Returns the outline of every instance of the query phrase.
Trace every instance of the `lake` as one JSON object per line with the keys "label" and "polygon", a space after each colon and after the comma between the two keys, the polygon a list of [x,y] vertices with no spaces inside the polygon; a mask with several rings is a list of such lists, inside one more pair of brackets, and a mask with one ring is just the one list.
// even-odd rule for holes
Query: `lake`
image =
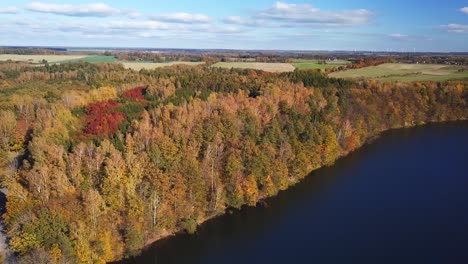
{"label": "lake", "polygon": [[121,263],[270,263],[468,263],[468,121],[440,124],[434,124],[414,128],[389,131],[370,144],[339,160],[333,166],[317,170],[300,183],[275,197],[267,200],[263,206],[242,208],[204,223],[194,235],[182,234],[159,241],[146,250],[139,256]]}

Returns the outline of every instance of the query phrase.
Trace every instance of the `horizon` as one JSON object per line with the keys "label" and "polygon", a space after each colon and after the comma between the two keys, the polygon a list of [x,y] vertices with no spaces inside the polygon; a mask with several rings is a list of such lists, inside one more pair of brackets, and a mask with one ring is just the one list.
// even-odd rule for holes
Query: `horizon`
{"label": "horizon", "polygon": [[398,0],[387,3],[364,0],[345,1],[276,1],[262,0],[253,2],[241,1],[233,3],[222,3],[212,0],[198,1],[196,5],[187,0],[168,4],[161,1],[155,1],[150,4],[140,1],[79,1],[75,0],[58,2],[50,1],[5,0],[0,5],[0,16],[3,21],[0,31],[3,37],[0,41],[0,46],[106,48],[224,50],[291,51],[323,51],[417,53],[429,52],[434,53],[468,52],[468,2],[450,0],[443,3],[433,0],[423,2]]}
{"label": "horizon", "polygon": [[110,46],[43,46],[39,45],[35,46],[7,45],[0,45],[0,49],[67,49],[66,52],[80,52],[80,49],[87,50],[107,51],[120,50],[161,51],[178,51],[182,50],[189,51],[234,51],[257,52],[282,52],[286,53],[290,52],[319,53],[374,53],[397,54],[468,54],[468,51],[402,51],[394,50],[396,51],[374,50],[324,50],[312,49],[308,50],[292,49],[252,49],[218,48],[181,48],[159,47],[148,47],[142,46],[140,47]]}

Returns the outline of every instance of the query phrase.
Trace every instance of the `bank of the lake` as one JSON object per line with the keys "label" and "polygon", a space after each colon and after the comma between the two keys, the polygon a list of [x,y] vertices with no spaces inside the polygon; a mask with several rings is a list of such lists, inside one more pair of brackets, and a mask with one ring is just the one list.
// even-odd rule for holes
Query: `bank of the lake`
{"label": "bank of the lake", "polygon": [[266,206],[250,207],[208,221],[199,227],[195,235],[182,234],[161,240],[143,252],[141,256],[123,263],[282,263],[286,262],[303,263],[340,263],[353,261],[369,263],[420,263],[447,263],[468,261],[468,232],[464,227],[468,226],[468,178],[465,171],[468,160],[468,122],[461,122],[434,124],[418,127],[384,132],[380,138],[345,157],[338,160],[333,166],[317,170],[299,184],[266,201]]}

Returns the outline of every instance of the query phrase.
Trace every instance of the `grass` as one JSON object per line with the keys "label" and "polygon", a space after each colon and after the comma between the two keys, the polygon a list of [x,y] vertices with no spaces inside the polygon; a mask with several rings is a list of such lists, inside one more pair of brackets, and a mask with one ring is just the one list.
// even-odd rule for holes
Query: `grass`
{"label": "grass", "polygon": [[91,63],[110,63],[119,61],[114,57],[112,56],[88,56],[86,57],[74,59],[70,59],[62,61],[57,62],[59,63],[76,62],[78,62],[79,61]]}
{"label": "grass", "polygon": [[324,69],[331,68],[348,65],[350,62],[345,60],[327,61],[326,60],[326,64],[319,64],[319,60],[294,60],[292,64],[295,68],[306,70],[311,69],[319,69],[323,70]]}
{"label": "grass", "polygon": [[227,69],[233,68],[250,69],[254,69],[261,70],[269,72],[289,72],[294,71],[295,67],[288,63],[267,63],[245,62],[220,62],[215,64],[211,67],[229,68]]}
{"label": "grass", "polygon": [[180,61],[176,61],[174,62],[159,63],[145,62],[122,62],[125,68],[133,69],[138,71],[142,69],[146,69],[149,70],[158,68],[171,66],[176,65],[187,65],[194,66],[204,64],[204,62],[190,62]]}
{"label": "grass", "polygon": [[458,70],[463,68],[463,66],[450,66],[439,64],[410,64],[389,63],[375,66],[332,73],[330,77],[342,78],[365,79],[374,79],[382,81],[423,81],[425,80],[440,81],[456,79],[463,79],[468,78],[468,72],[458,72]]}
{"label": "grass", "polygon": [[45,60],[50,63],[54,63],[68,60],[72,60],[81,59],[89,56],[85,55],[27,55],[5,54],[0,54],[0,61],[6,61],[8,60],[26,62],[35,63],[39,63],[43,60]]}

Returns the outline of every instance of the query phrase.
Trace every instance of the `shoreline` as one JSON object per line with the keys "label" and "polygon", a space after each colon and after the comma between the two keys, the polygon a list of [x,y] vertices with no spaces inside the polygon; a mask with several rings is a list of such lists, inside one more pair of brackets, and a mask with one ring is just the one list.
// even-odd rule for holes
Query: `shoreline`
{"label": "shoreline", "polygon": [[[374,135],[370,135],[363,143],[353,150],[338,156],[331,164],[327,165],[323,165],[317,168],[312,169],[307,175],[295,181],[289,183],[288,187],[285,191],[298,184],[299,184],[307,177],[317,170],[325,167],[332,166],[336,163],[336,161],[347,156],[352,153],[373,142],[380,137],[383,133],[394,130],[409,129],[419,127],[423,127],[429,125],[434,125],[448,123],[467,122],[468,118],[462,118],[462,119],[442,121],[432,120],[424,122],[417,124],[410,124],[398,127],[390,128],[382,130],[378,132]],[[140,254],[144,251],[149,250],[154,244],[164,240],[187,232],[182,229],[178,230],[168,231],[163,232],[156,236],[145,241],[145,246],[141,250]],[[205,224],[210,220],[229,213],[230,208],[228,207],[223,209],[222,213],[215,214],[207,217],[202,220],[197,221],[197,230],[200,225]],[[278,191],[275,195],[269,196],[259,197],[259,198],[255,206],[249,206],[255,208],[259,206],[257,205],[266,199],[271,198],[279,195],[283,191]],[[132,258],[124,258],[117,260],[109,263],[121,263],[119,262]],[[242,210],[242,208],[249,205],[243,204],[240,209],[232,208],[232,210]]]}
{"label": "shoreline", "polygon": [[[425,122],[407,124],[400,126],[381,130],[372,135],[369,135],[365,141],[357,147],[349,152],[343,153],[336,157],[332,163],[323,165],[313,169],[304,176],[294,181],[289,182],[287,189],[285,191],[296,185],[301,183],[305,178],[309,176],[315,171],[322,168],[332,166],[340,159],[343,158],[369,144],[371,144],[383,134],[383,133],[394,130],[401,130],[440,124],[468,122],[468,118],[460,118],[462,119],[440,121],[432,120]],[[177,235],[183,234],[187,232],[182,229],[178,229],[176,230],[164,230],[158,234],[149,238],[145,239],[145,244],[141,249],[139,254],[134,257],[139,256],[143,252],[149,250],[157,243],[164,240],[169,239]],[[239,209],[235,208],[226,207],[217,213],[211,215],[197,221],[197,230],[200,225],[205,224],[211,220],[229,213],[236,210],[242,210],[246,206],[254,208],[258,207],[261,204],[266,203],[264,200],[278,196],[283,191],[279,191],[272,196],[260,196],[255,206],[250,206],[244,203]],[[8,244],[5,242],[9,240],[4,232],[1,219],[0,220],[0,253],[4,253],[6,257],[10,256]],[[123,261],[132,259],[132,257],[128,258],[121,258],[108,263],[120,263]],[[0,189],[0,195],[5,195],[7,190],[3,188],[4,189]],[[6,206],[6,196],[5,198],[4,205],[0,204],[0,206]]]}

